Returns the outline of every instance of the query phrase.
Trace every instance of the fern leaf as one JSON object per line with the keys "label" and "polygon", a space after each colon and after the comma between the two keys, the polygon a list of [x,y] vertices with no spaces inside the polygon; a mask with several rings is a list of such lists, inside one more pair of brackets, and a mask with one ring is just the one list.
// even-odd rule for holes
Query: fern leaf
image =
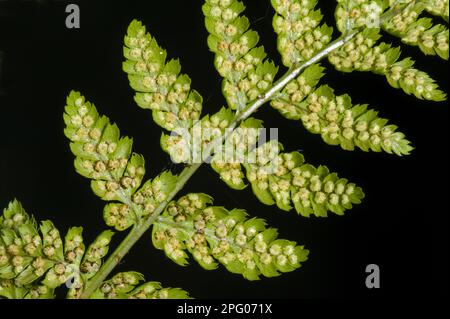
{"label": "fern leaf", "polygon": [[[283,147],[280,143],[272,140],[252,150],[251,145],[247,147],[247,155],[248,160],[245,164],[225,164],[220,162],[216,164],[216,170],[222,177],[226,175],[233,177],[245,175],[241,166],[243,165],[246,171],[246,176],[256,197],[263,203],[267,205],[276,205],[280,210],[289,211],[293,208],[302,216],[307,217],[314,215],[318,217],[326,217],[328,211],[341,215],[348,209],[352,208],[353,204],[359,204],[364,197],[362,190],[353,183],[349,183],[347,179],[339,178],[336,173],[330,173],[327,167],[323,166],[315,167],[305,162],[303,155],[298,152],[281,152]],[[230,187],[237,189],[229,181],[225,180]]]}
{"label": "fern leaf", "polygon": [[187,292],[178,288],[162,288],[161,284],[157,282],[152,282],[140,283],[145,280],[142,274],[135,272],[123,272],[115,275],[113,278],[102,283],[98,289],[92,294],[91,299],[186,299],[190,297]]}
{"label": "fern leaf", "polygon": [[402,42],[411,45],[418,46],[422,52],[428,55],[437,55],[443,59],[448,60],[449,54],[449,31],[447,27],[441,24],[433,24],[433,19],[424,17],[419,19],[419,16],[425,9],[424,5],[419,3],[406,8],[403,12],[396,15],[382,24],[382,28],[389,33],[402,39]]}
{"label": "fern leaf", "polygon": [[435,82],[427,73],[413,68],[414,61],[409,58],[399,61],[400,53],[400,49],[391,47],[391,45],[384,43],[375,45],[380,36],[379,29],[365,29],[342,47],[329,55],[329,61],[334,65],[337,70],[345,72],[360,71],[368,71],[378,74],[385,75],[390,85],[396,88],[400,88],[407,94],[415,96],[420,99],[436,101],[442,101],[446,99],[446,94],[440,90]]}
{"label": "fern leaf", "polygon": [[282,56],[282,61],[285,66],[289,67],[307,60],[327,45],[331,40],[333,29],[325,24],[320,25],[323,16],[319,10],[314,10],[318,0],[307,1],[287,0],[271,0],[272,5],[276,12],[273,21],[273,26],[275,31],[278,35],[277,45],[278,49]]}
{"label": "fern leaf", "polygon": [[13,280],[8,280],[0,279],[0,296],[9,299],[50,299],[54,298],[53,290],[48,288],[47,286],[41,285],[29,285],[24,287],[20,287],[15,284]]}
{"label": "fern leaf", "polygon": [[260,276],[271,277],[277,276],[281,273],[292,271],[300,267],[300,263],[307,259],[308,251],[302,246],[296,246],[295,242],[281,239],[277,239],[277,230],[272,228],[266,228],[265,220],[254,218],[248,219],[244,210],[236,209],[229,211],[222,207],[211,206],[212,200],[210,196],[203,194],[190,194],[170,203],[165,211],[157,220],[153,227],[152,238],[155,247],[164,250],[167,256],[179,265],[186,265],[187,261],[186,249],[202,267],[208,270],[215,269],[220,262],[228,271],[238,274],[249,280],[258,280]]}
{"label": "fern leaf", "polygon": [[[140,211],[144,212],[143,216],[147,216],[152,213],[157,207],[161,203],[166,200],[168,196],[172,191],[177,181],[177,176],[172,174],[170,171],[165,171],[153,179],[146,181],[133,197],[134,204],[138,207]],[[110,217],[120,216],[120,211],[115,213],[112,209],[111,212]]]}
{"label": "fern leaf", "polygon": [[449,20],[449,0],[429,0],[424,4],[426,4],[426,8],[425,6],[426,11],[433,15],[442,17],[448,24]]}
{"label": "fern leaf", "polygon": [[[81,227],[74,227],[69,229],[63,242],[58,230],[51,221],[43,221],[39,227],[34,218],[27,214],[19,202],[15,199],[3,212],[0,218],[0,296],[14,299],[18,298],[45,299],[54,298],[54,289],[72,280],[71,288],[69,292],[69,298],[75,298],[84,285],[80,278],[89,278],[96,274],[101,264],[101,260],[107,252],[112,232],[103,233],[85,253]],[[80,266],[82,259],[90,260],[95,256],[97,266],[90,268]],[[101,239],[102,251],[99,251],[100,245],[99,239]]]}
{"label": "fern leaf", "polygon": [[250,24],[248,18],[240,14],[246,9],[242,2],[235,0],[206,0],[203,8],[203,12],[205,16],[205,24],[207,29],[210,34],[208,38],[208,45],[211,51],[215,53],[215,67],[224,79],[222,87],[222,90],[229,106],[234,110],[242,111],[249,103],[255,100],[270,87],[274,79],[278,69],[273,62],[266,60],[266,53],[262,46],[257,46],[259,40],[259,36],[257,32],[250,29]]}
{"label": "fern leaf", "polygon": [[[68,97],[64,117],[66,124],[65,134],[72,142],[69,146],[76,157],[75,162],[75,168],[79,174],[92,180],[91,186],[95,194],[106,201],[119,201],[128,208],[121,211],[121,218],[114,223],[110,221],[109,225],[113,225],[119,230],[125,229],[132,225],[137,219],[136,209],[130,199],[140,185],[145,172],[143,156],[136,154],[131,154],[132,148],[132,140],[127,137],[121,137],[118,126],[110,123],[107,117],[99,115],[94,105],[89,102],[78,92],[71,92]],[[117,208],[120,204],[112,204]]]}
{"label": "fern leaf", "polygon": [[267,205],[275,204],[281,209],[287,211],[292,209],[291,202],[299,214],[305,217],[312,215],[319,217],[326,217],[328,211],[341,215],[354,204],[359,204],[364,197],[362,189],[342,178],[338,177],[336,173],[330,173],[327,167],[323,166],[316,168],[309,164],[305,163],[303,155],[298,152],[284,153],[280,151],[282,146],[275,141],[269,141],[253,151],[256,157],[256,164],[245,164],[248,179],[252,185],[252,189],[261,202]]}
{"label": "fern leaf", "polygon": [[[384,42],[377,44],[381,36],[379,26],[381,15],[388,6],[387,2],[382,0],[374,1],[363,0],[358,2],[354,1],[340,0],[335,15],[339,31],[344,34],[349,31],[348,24],[352,25],[349,29],[365,27],[365,29],[343,46],[328,56],[330,63],[334,65],[336,69],[343,72],[362,71],[367,71],[386,76],[389,84],[395,88],[400,88],[406,93],[421,99],[436,101],[442,101],[446,99],[446,94],[440,90],[434,80],[425,72],[412,68],[414,62],[409,58],[399,61],[400,55],[400,49]],[[421,7],[415,7],[416,1],[412,1],[408,4],[401,3],[402,8],[399,20],[403,15],[413,14],[408,19],[414,21]],[[440,41],[445,41],[445,32],[439,35]],[[444,49],[445,43],[441,48],[437,47],[441,54],[445,56],[445,52],[440,51]],[[438,31],[442,31],[438,26],[430,35]],[[425,50],[428,45],[419,45]],[[428,48],[426,52],[431,54],[432,49]],[[388,29],[389,22],[385,25]],[[415,39],[411,39],[412,44]]]}
{"label": "fern leaf", "polygon": [[[0,216],[0,295],[9,299],[47,299],[54,298],[54,290],[65,283],[69,288],[67,298],[79,298],[86,284],[99,270],[102,264],[102,259],[107,255],[113,232],[109,231],[102,232],[86,250],[83,241],[81,227],[73,227],[68,230],[63,243],[58,230],[51,221],[43,221],[39,228],[33,217],[27,214],[19,202],[14,199]],[[188,294],[180,289],[162,289],[159,283],[151,282],[136,286],[142,279],[142,275],[132,272],[118,274],[103,284],[90,298],[115,298],[119,297],[136,298],[157,298],[161,299],[174,298],[187,298]]]}
{"label": "fern leaf", "polygon": [[97,272],[100,268],[102,260],[107,254],[109,249],[109,245],[112,237],[114,233],[108,230],[101,233],[95,240],[87,249],[80,266],[81,271],[84,272],[83,279],[89,279],[93,277]]}
{"label": "fern leaf", "polygon": [[196,91],[191,89],[191,80],[188,75],[180,74],[181,66],[179,60],[171,60],[166,62],[167,53],[158,44],[151,36],[141,22],[133,20],[128,29],[128,33],[125,38],[124,55],[126,60],[123,64],[123,69],[128,75],[131,87],[136,91],[135,100],[138,105],[142,108],[152,110],[153,118],[156,123],[162,127],[170,131],[180,127],[185,128],[191,127],[199,118],[202,110],[202,96]]}
{"label": "fern leaf", "polygon": [[131,154],[132,148],[132,140],[127,137],[121,137],[118,126],[110,123],[107,117],[99,115],[95,107],[77,92],[72,92],[67,99],[66,113],[64,117],[66,124],[65,134],[72,141],[71,149],[76,157],[75,164],[78,173],[92,180],[91,186],[95,194],[104,200],[113,202],[106,205],[104,211],[104,219],[107,225],[122,231],[133,225],[143,217],[152,213],[159,203],[163,201],[173,188],[176,177],[169,172],[164,172],[152,180],[147,181],[139,190],[145,173],[144,158],[140,155],[135,153]]}
{"label": "fern leaf", "polygon": [[333,89],[326,85],[315,88],[323,74],[324,68],[319,65],[311,65],[298,78],[289,83],[277,97],[270,104],[288,119],[301,120],[306,129],[312,133],[321,135],[326,143],[332,145],[340,145],[343,149],[353,151],[355,146],[365,151],[371,150],[377,152],[383,151],[400,155],[408,155],[412,149],[409,141],[405,139],[404,133],[396,132],[397,126],[388,124],[388,120],[378,117],[378,112],[369,109],[364,105],[352,105],[351,98],[347,95],[335,96]]}

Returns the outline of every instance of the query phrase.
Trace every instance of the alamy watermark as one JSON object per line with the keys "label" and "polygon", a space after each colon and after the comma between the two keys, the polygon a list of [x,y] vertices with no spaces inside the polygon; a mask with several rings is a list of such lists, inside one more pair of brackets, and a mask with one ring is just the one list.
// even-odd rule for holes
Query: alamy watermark
{"label": "alamy watermark", "polygon": [[259,164],[266,164],[275,159],[281,151],[278,141],[278,128],[246,128],[242,127],[234,129],[229,128],[223,129],[202,126],[200,121],[191,128],[179,128],[172,131],[166,142],[166,147],[172,158],[172,162],[193,164],[217,162],[224,163]]}
{"label": "alamy watermark", "polygon": [[65,23],[67,28],[70,29],[79,29],[80,27],[80,9],[78,5],[74,4],[70,4],[66,6],[65,12],[70,14],[66,17]]}
{"label": "alamy watermark", "polygon": [[367,265],[365,270],[368,274],[365,281],[365,284],[368,289],[380,288],[380,269],[378,265],[374,264],[370,264],[368,265]]}

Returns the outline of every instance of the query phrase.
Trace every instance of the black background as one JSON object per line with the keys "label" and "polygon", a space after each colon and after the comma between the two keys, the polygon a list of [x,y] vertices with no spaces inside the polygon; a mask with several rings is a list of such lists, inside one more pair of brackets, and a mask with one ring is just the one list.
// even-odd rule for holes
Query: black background
{"label": "black background", "polygon": [[[301,150],[311,164],[324,165],[362,186],[366,193],[365,201],[342,217],[334,216],[324,219],[299,217],[295,212],[286,213],[259,203],[250,190],[234,191],[223,184],[208,166],[202,167],[182,192],[206,192],[214,196],[216,205],[245,208],[252,215],[267,219],[270,225],[278,228],[282,237],[297,241],[311,250],[310,259],[297,271],[275,278],[249,282],[220,268],[215,271],[203,271],[195,262],[182,269],[164,256],[163,252],[153,248],[148,234],[135,246],[117,270],[133,270],[141,272],[150,280],[160,281],[166,286],[182,287],[198,298],[321,298],[436,297],[448,292],[448,204],[449,200],[448,147],[448,104],[419,101],[390,87],[382,76],[363,73],[341,74],[324,62],[329,72],[322,82],[330,84],[338,94],[349,93],[355,103],[368,103],[405,132],[416,148],[412,155],[404,158],[382,153],[347,152],[322,142],[320,136],[309,134],[299,123],[286,120],[267,105],[256,114],[269,127],[279,128],[280,140],[288,151]],[[65,97],[71,89],[79,90],[105,114],[118,124],[124,134],[134,137],[134,149],[146,157],[147,178],[169,168],[179,171],[159,148],[160,129],[152,122],[150,113],[138,108],[133,101],[133,93],[121,68],[123,37],[132,18],[141,19],[171,56],[180,58],[184,72],[191,76],[194,86],[204,97],[204,112],[214,113],[225,103],[220,91],[220,79],[213,67],[213,54],[208,51],[200,1],[71,1],[81,6],[81,28],[69,30],[65,26],[67,1],[0,1],[0,208],[16,197],[38,220],[52,219],[62,232],[72,226],[84,225],[84,235],[88,243],[105,227],[102,218],[103,202],[92,193],[87,180],[76,174],[73,168],[73,157],[63,133],[64,124],[62,119]],[[271,27],[273,13],[268,0],[248,0],[246,13],[259,33],[270,57],[281,65],[276,48],[276,37]],[[415,57],[419,68],[431,74],[447,92],[449,85],[447,63],[436,57],[426,57],[416,48],[404,47],[403,54]],[[373,262],[381,267],[381,289],[368,290],[365,286],[365,266]],[[333,24],[334,1],[319,1],[328,23]],[[120,233],[114,239],[115,246],[126,234]],[[399,44],[398,40],[386,37],[387,41]]]}

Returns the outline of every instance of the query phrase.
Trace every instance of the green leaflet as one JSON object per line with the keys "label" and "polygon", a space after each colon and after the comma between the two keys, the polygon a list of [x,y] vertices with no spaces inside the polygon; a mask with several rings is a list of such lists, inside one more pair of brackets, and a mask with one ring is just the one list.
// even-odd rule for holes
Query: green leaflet
{"label": "green leaflet", "polygon": [[[413,95],[420,99],[436,101],[442,101],[446,99],[446,94],[440,90],[434,80],[425,72],[412,68],[414,62],[409,58],[399,61],[400,55],[400,48],[392,46],[383,42],[376,45],[381,36],[379,28],[373,27],[371,28],[366,28],[340,48],[330,53],[327,59],[333,64],[337,70],[344,72],[361,71],[367,71],[386,76],[389,84],[395,88],[400,88],[409,95]],[[343,17],[337,17],[343,19]]]}
{"label": "green leaflet", "polygon": [[271,0],[272,5],[276,12],[273,21],[273,27],[278,36],[277,41],[278,49],[282,56],[282,61],[285,66],[289,67],[307,60],[327,45],[331,40],[333,29],[325,24],[319,25],[323,17],[320,10],[314,10],[318,0],[307,1],[289,0]]}
{"label": "green leaflet", "polygon": [[84,278],[88,279],[92,277],[100,268],[102,259],[107,255],[109,249],[109,245],[112,237],[114,233],[111,231],[105,231],[101,233],[89,247],[84,255],[83,260],[80,266],[81,270],[85,273]]}
{"label": "green leaflet", "polygon": [[[102,265],[102,260],[108,252],[113,232],[108,230],[101,233],[86,250],[84,246],[81,227],[73,227],[68,230],[63,243],[58,231],[50,221],[44,221],[39,228],[33,218],[28,215],[16,199],[5,209],[0,217],[0,296],[10,299],[47,299],[54,298],[54,290],[65,283],[69,288],[67,298],[79,298],[88,280],[96,274]],[[175,298],[188,298],[188,294],[180,289],[162,289],[159,283],[151,282],[136,286],[142,279],[142,275],[132,272],[118,274],[106,282],[90,298],[156,298],[160,299]]]}
{"label": "green leaflet", "polygon": [[[421,1],[415,0],[406,0],[402,1],[394,0],[389,0],[389,6],[392,8],[401,8],[406,6],[406,9],[411,9],[411,8],[415,9],[420,8],[420,11],[424,10],[433,15],[438,16],[444,19],[448,24],[449,20],[449,0],[425,0]],[[409,17],[409,12],[404,14]]]}
{"label": "green leaflet", "polygon": [[[448,60],[449,54],[449,32],[447,27],[441,24],[433,24],[433,20],[430,18],[419,18],[419,15],[427,8],[422,4],[415,4],[407,7],[403,12],[398,14],[382,24],[382,28],[389,33],[402,39],[402,42],[411,45],[418,46],[423,53],[427,55],[437,55],[443,59]],[[448,0],[447,2],[447,10],[448,8]]]}
{"label": "green leaflet", "polygon": [[326,217],[328,211],[341,215],[348,209],[352,208],[353,204],[359,204],[364,197],[362,189],[353,183],[349,183],[346,179],[338,178],[337,174],[331,172],[324,166],[315,167],[304,162],[304,157],[299,152],[283,153],[281,145],[275,141],[270,141],[255,149],[256,163],[245,164],[248,179],[255,194],[261,202],[267,205],[275,204],[282,210],[288,211],[294,208],[301,215],[305,217],[312,215],[319,217]]}
{"label": "green leaflet", "polygon": [[151,214],[156,208],[159,204],[166,200],[168,196],[174,188],[177,181],[177,176],[172,174],[170,171],[165,171],[152,180],[147,181],[136,193],[133,197],[133,202],[140,206],[146,215]]}
{"label": "green leaflet", "polygon": [[[78,298],[81,293],[85,283],[83,279],[85,276],[90,277],[94,276],[100,268],[90,269],[86,269],[88,268],[81,269],[80,265],[86,252],[85,246],[83,242],[82,231],[83,229],[80,227],[74,227],[70,228],[66,236],[64,245],[65,249],[65,257],[66,261],[73,265],[70,267],[77,271],[67,280],[70,285],[69,290],[67,294],[67,298],[70,299]],[[103,260],[99,260],[99,267],[101,264]],[[92,245],[91,246],[87,249],[91,249]]]}
{"label": "green leaflet", "polygon": [[188,128],[199,119],[202,109],[202,96],[196,91],[191,89],[191,80],[187,75],[179,74],[181,70],[181,66],[179,60],[171,60],[166,62],[167,53],[163,49],[159,47],[155,39],[148,33],[146,33],[146,28],[138,20],[133,20],[128,28],[128,32],[125,38],[124,55],[126,60],[123,64],[123,69],[128,75],[131,87],[136,91],[135,100],[138,105],[145,109],[151,109],[153,114],[153,118],[156,123],[167,130],[171,131],[177,128]]}
{"label": "green leaflet", "polygon": [[160,283],[156,282],[139,283],[145,279],[142,274],[135,272],[123,272],[115,275],[113,278],[102,283],[100,287],[95,291],[91,297],[91,299],[188,299],[189,297],[187,292],[178,288],[162,288]]}
{"label": "green leaflet", "polygon": [[54,293],[53,289],[49,289],[46,285],[30,285],[19,287],[15,284],[13,280],[0,280],[0,296],[4,297],[8,299],[54,299]]}
{"label": "green leaflet", "polygon": [[222,91],[226,99],[229,106],[234,110],[242,111],[251,102],[255,100],[270,87],[274,79],[278,69],[273,62],[266,60],[266,53],[262,46],[256,47],[259,41],[259,37],[258,33],[250,29],[250,24],[248,18],[240,14],[246,9],[242,2],[235,0],[206,0],[203,8],[206,28],[210,34],[208,38],[208,45],[211,51],[215,53],[215,60],[214,64],[217,70],[224,79],[222,87]]}
{"label": "green leaflet", "polygon": [[288,84],[285,88],[271,103],[284,116],[290,119],[300,119],[307,130],[315,134],[320,134],[326,143],[332,145],[339,145],[345,150],[352,151],[357,147],[365,151],[385,152],[400,155],[408,155],[412,149],[409,142],[401,132],[396,132],[397,126],[388,124],[388,120],[378,117],[378,112],[368,109],[366,105],[352,105],[351,98],[347,95],[335,96],[333,89],[325,85],[314,89],[323,73],[324,68],[318,65],[312,65],[303,72],[299,77]]}
{"label": "green leaflet", "polygon": [[91,186],[95,194],[104,200],[111,201],[119,201],[128,207],[133,207],[113,225],[119,230],[131,225],[124,222],[131,219],[135,221],[137,217],[133,212],[139,208],[132,204],[130,199],[140,185],[145,172],[144,160],[140,154],[131,154],[132,148],[132,140],[127,137],[121,137],[119,129],[116,124],[110,124],[108,118],[99,115],[94,105],[87,101],[80,93],[72,91],[68,97],[64,117],[66,125],[65,134],[72,141],[71,149],[76,157],[75,164],[77,172],[83,176],[92,180]]}
{"label": "green leaflet", "polygon": [[[88,249],[86,256],[82,235],[82,227],[74,227],[69,229],[63,242],[58,231],[51,221],[43,221],[39,227],[33,218],[27,214],[19,202],[15,199],[3,212],[0,218],[0,296],[12,299],[48,299],[54,297],[54,289],[65,283],[72,283],[68,296],[70,298],[77,297],[85,282],[78,280],[82,277],[90,278],[98,271],[104,254],[96,254],[98,266],[90,269],[80,266],[82,258],[89,259],[94,252],[98,253],[96,247],[100,244],[98,239]],[[110,238],[112,232],[105,232],[98,238]],[[109,241],[102,240],[103,249],[107,252]]]}
{"label": "green leaflet", "polygon": [[442,17],[448,24],[449,20],[449,0],[428,0],[426,4],[426,8],[425,6],[426,11],[434,15]]}
{"label": "green leaflet", "polygon": [[297,246],[295,242],[281,239],[277,239],[277,230],[272,228],[267,228],[264,220],[256,218],[248,219],[245,210],[236,209],[229,211],[223,207],[211,206],[213,200],[209,195],[192,193],[170,203],[165,211],[157,220],[153,226],[152,239],[155,247],[164,251],[167,256],[179,265],[187,265],[187,250],[204,269],[211,270],[217,268],[219,262],[229,271],[238,274],[249,280],[258,280],[260,276],[273,277],[299,268],[302,262],[306,261],[309,251],[302,246]]}
{"label": "green leaflet", "polygon": [[241,165],[248,157],[248,152],[257,142],[263,125],[262,121],[253,118],[249,118],[240,124],[240,125],[229,137],[220,152],[216,152],[211,162],[211,166],[216,172],[220,174],[220,178],[230,187],[237,190],[241,190],[245,188],[244,174],[241,169]]}
{"label": "green leaflet", "polygon": [[[243,165],[246,171],[246,176],[256,197],[263,203],[267,205],[277,205],[280,210],[289,211],[294,207],[299,214],[307,217],[314,215],[326,218],[328,210],[340,215],[346,210],[352,208],[352,204],[359,204],[364,197],[362,190],[354,184],[349,182],[345,179],[339,179],[335,173],[330,173],[326,167],[322,166],[317,168],[305,163],[303,155],[297,152],[285,153],[281,144],[273,140],[260,145],[256,149],[258,134],[248,137],[250,130],[242,134],[233,134],[230,144],[225,147],[225,153],[240,154],[239,160],[213,157],[212,168],[219,173],[222,180],[230,187],[237,190],[241,190],[247,186],[244,177]],[[356,145],[366,150],[372,149],[379,152],[383,146],[385,151],[395,152],[399,155],[406,154],[411,148],[402,133],[395,132],[396,126],[386,125],[387,121],[376,117],[376,112],[368,110],[366,106],[356,106],[351,108],[350,98],[345,96],[335,98],[338,108],[346,105],[355,117],[356,128],[360,133],[367,132],[369,140],[359,141],[357,135],[346,141],[343,135],[341,141],[341,146],[350,149]],[[328,93],[328,101],[333,101],[334,97],[333,91],[327,87],[321,87],[311,96],[317,98],[317,94]],[[243,123],[249,127],[262,128],[262,122],[252,120],[250,123]],[[341,115],[342,123],[348,127],[349,118],[347,113],[347,117]],[[328,133],[323,135],[326,142],[337,144],[335,140],[330,140]],[[392,145],[387,144],[386,140],[393,141]],[[342,133],[348,137],[346,129]],[[379,136],[377,142],[373,136]]]}
{"label": "green leaflet", "polygon": [[[145,171],[145,160],[140,154],[132,153],[132,140],[127,137],[121,137],[118,126],[110,123],[107,117],[99,115],[95,107],[77,92],[71,92],[67,99],[66,111],[64,118],[66,125],[65,134],[72,142],[70,146],[72,151],[76,157],[75,166],[78,173],[85,177],[91,179],[91,186],[94,193],[105,201],[115,201],[106,205],[103,213],[106,224],[122,231],[133,225],[141,218],[153,212],[159,203],[163,201],[173,188],[175,176],[168,172],[164,172],[152,181],[148,181],[140,188]],[[156,186],[155,194],[147,192],[151,183],[158,185],[164,183],[164,187]]]}

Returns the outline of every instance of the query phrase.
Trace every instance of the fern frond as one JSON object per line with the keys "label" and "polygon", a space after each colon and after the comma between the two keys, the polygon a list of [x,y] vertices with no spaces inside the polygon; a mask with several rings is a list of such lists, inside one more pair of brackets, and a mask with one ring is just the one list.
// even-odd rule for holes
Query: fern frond
{"label": "fern frond", "polygon": [[425,8],[427,12],[428,12],[433,15],[442,17],[448,24],[449,20],[449,0],[429,0],[425,2],[426,6]]}
{"label": "fern frond", "polygon": [[96,195],[107,201],[118,201],[128,208],[121,211],[121,218],[114,223],[115,229],[122,230],[127,228],[137,221],[137,210],[131,198],[141,183],[145,173],[144,158],[138,154],[132,154],[132,140],[127,137],[121,137],[118,126],[110,123],[107,117],[99,115],[94,105],[87,101],[80,93],[72,91],[68,97],[64,117],[66,125],[65,134],[71,141],[70,147],[75,157],[75,168],[79,174],[91,180],[91,187]]}
{"label": "fern frond", "polygon": [[277,230],[272,228],[266,228],[265,220],[254,218],[248,219],[245,210],[235,209],[229,211],[222,207],[211,206],[212,198],[205,194],[189,194],[170,203],[164,213],[158,218],[153,227],[152,236],[153,243],[156,248],[164,250],[167,256],[179,265],[187,265],[187,250],[202,267],[208,270],[217,268],[218,262],[225,266],[228,271],[242,275],[249,280],[257,280],[261,274],[266,277],[273,277],[300,267],[300,263],[307,259],[308,251],[294,242],[277,238]]}
{"label": "fern frond", "polygon": [[299,214],[305,217],[312,215],[319,217],[326,217],[328,211],[341,215],[354,204],[359,204],[364,197],[362,190],[353,183],[349,183],[347,179],[339,178],[336,173],[330,173],[327,167],[323,166],[316,168],[309,164],[305,163],[303,155],[298,152],[285,153],[281,152],[282,146],[275,141],[269,141],[253,151],[256,157],[256,164],[245,164],[248,179],[252,185],[252,189],[261,202],[267,205],[276,204],[280,209],[288,211],[292,209],[291,201]]}
{"label": "fern frond", "polygon": [[273,21],[273,26],[275,31],[278,35],[277,43],[278,49],[282,56],[282,61],[285,66],[289,67],[307,60],[327,45],[331,40],[333,29],[325,24],[320,25],[323,16],[319,10],[314,10],[318,0],[305,1],[287,0],[271,0],[272,5],[276,12]]}
{"label": "fern frond", "polygon": [[393,35],[401,38],[402,42],[411,45],[418,46],[422,52],[428,55],[437,55],[443,59],[448,60],[449,54],[449,31],[447,27],[441,24],[433,24],[433,19],[429,18],[419,18],[419,15],[425,10],[425,6],[419,3],[410,6],[390,19],[386,21],[381,25],[384,30]]}
{"label": "fern frond", "polygon": [[109,249],[109,245],[112,237],[114,233],[108,230],[101,233],[95,240],[87,249],[82,261],[80,268],[86,274],[82,277],[89,279],[100,269],[102,259],[107,255]]}
{"label": "fern frond", "polygon": [[412,149],[409,142],[401,132],[396,132],[397,126],[388,124],[388,120],[378,117],[378,112],[368,109],[366,105],[352,105],[351,98],[347,95],[335,96],[333,89],[325,85],[315,88],[323,74],[324,68],[319,65],[311,65],[301,75],[286,86],[271,102],[272,106],[288,119],[301,120],[306,129],[314,134],[320,134],[326,143],[332,145],[339,145],[345,150],[354,150],[355,146],[365,151],[371,150],[378,152],[383,151],[400,155],[408,155]]}
{"label": "fern frond", "polygon": [[187,292],[178,288],[162,288],[161,284],[157,282],[152,282],[140,283],[145,280],[142,274],[135,272],[125,272],[116,274],[113,278],[102,283],[100,287],[92,294],[91,299],[186,299],[190,297]]}
{"label": "fern frond", "polygon": [[72,142],[70,146],[72,151],[76,157],[75,164],[78,173],[92,180],[91,186],[95,194],[106,201],[114,201],[104,207],[104,217],[106,224],[122,231],[137,223],[141,218],[150,214],[156,207],[171,191],[176,179],[170,172],[164,172],[153,180],[148,181],[139,189],[145,172],[144,159],[141,155],[135,153],[131,154],[132,148],[132,140],[127,137],[121,137],[118,126],[110,123],[107,117],[99,115],[95,107],[77,92],[71,92],[67,100],[66,112],[64,116],[66,124],[65,134]]}
{"label": "fern frond", "polygon": [[[68,294],[69,298],[76,297],[83,286],[84,279],[92,277],[98,270],[107,251],[112,232],[105,232],[89,247],[86,253],[83,241],[81,227],[74,227],[69,229],[63,242],[58,230],[51,221],[44,221],[38,226],[34,218],[27,214],[19,202],[15,200],[4,210],[0,220],[0,295],[9,298],[37,298],[46,299],[54,297],[54,289],[69,281],[73,281]],[[85,262],[95,258],[96,267],[84,267]],[[81,263],[84,255],[84,261]]]}
{"label": "fern frond", "polygon": [[250,102],[254,101],[272,85],[274,79],[278,69],[273,62],[266,59],[266,54],[263,46],[257,46],[259,41],[259,36],[257,32],[250,29],[250,24],[248,18],[240,14],[246,9],[242,2],[235,0],[206,0],[203,8],[203,12],[205,16],[205,24],[207,29],[210,34],[208,38],[208,45],[211,51],[215,53],[215,62],[214,64],[220,75],[224,78],[222,90],[229,106],[234,110],[242,111]]}
{"label": "fern frond", "polygon": [[46,286],[44,285],[29,285],[24,287],[20,287],[15,284],[13,280],[8,280],[0,279],[0,296],[9,299],[50,299],[54,298],[54,291]]}
{"label": "fern frond", "polygon": [[[419,1],[402,2],[398,5],[403,9],[386,22],[381,19],[383,13],[389,6],[387,2],[382,0],[373,1],[365,0],[356,1],[340,0],[336,10],[335,15],[339,31],[344,34],[352,29],[365,27],[363,31],[359,33],[346,44],[328,56],[330,63],[334,65],[336,69],[343,72],[362,71],[367,71],[386,76],[389,84],[395,88],[401,88],[406,94],[412,94],[420,99],[436,101],[442,101],[446,99],[446,94],[440,90],[434,80],[425,72],[412,68],[414,62],[409,58],[398,61],[400,57],[400,48],[383,42],[377,45],[377,41],[381,38],[379,26],[380,22],[387,29],[395,33],[394,29],[407,28],[407,23],[411,23],[417,19],[418,13],[423,9],[423,4]],[[418,44],[428,54],[439,51],[439,55],[445,56],[448,49],[448,31],[439,34],[439,41],[444,44],[436,47],[437,51],[431,48],[436,44],[428,37],[444,30],[438,26],[422,40],[424,45]],[[414,44],[416,39],[410,39],[404,38],[405,41]],[[393,4],[391,10],[395,10],[397,6]],[[395,26],[396,20],[400,20],[399,24]],[[445,41],[447,41],[447,48],[445,51]],[[401,37],[400,33],[396,34]]]}
{"label": "fern frond", "polygon": [[[315,167],[305,162],[303,155],[298,152],[281,152],[283,145],[273,140],[251,150],[251,144],[247,149],[248,162],[244,164],[237,163],[227,164],[219,162],[213,168],[222,176],[240,177],[244,175],[241,165],[245,166],[247,180],[251,183],[253,192],[260,201],[268,206],[276,204],[279,209],[289,211],[294,207],[299,214],[305,217],[312,215],[319,217],[326,217],[328,211],[341,215],[348,209],[352,208],[353,204],[359,204],[364,197],[362,190],[353,183],[349,183],[347,179],[339,178],[336,173],[330,173],[327,167],[323,166]],[[233,184],[225,180],[229,186],[233,188]]]}
{"label": "fern frond", "polygon": [[[79,298],[89,279],[96,275],[102,264],[102,259],[107,255],[113,231],[103,231],[86,250],[83,242],[82,227],[73,227],[68,230],[63,243],[59,231],[51,221],[43,221],[39,228],[33,217],[27,214],[19,202],[15,200],[8,205],[0,217],[0,295],[9,299],[47,299],[54,298],[55,289],[66,283],[68,290],[67,298]],[[159,283],[151,282],[136,286],[144,278],[140,274],[133,272],[116,274],[111,280],[106,281],[90,298],[157,298],[161,299],[174,298],[187,298],[188,294],[183,290],[177,288],[163,289]]]}
{"label": "fern frond", "polygon": [[73,299],[79,298],[89,279],[95,276],[102,266],[103,258],[107,255],[112,237],[114,234],[111,230],[103,231],[85,251],[82,255],[80,248],[82,237],[82,228],[71,228],[66,236],[65,242],[65,246],[68,251],[65,256],[66,260],[74,265],[79,273],[72,278],[66,298]]}
{"label": "fern frond", "polygon": [[386,76],[389,84],[395,88],[400,88],[406,93],[415,96],[420,99],[436,101],[442,101],[446,99],[446,94],[440,90],[435,82],[427,73],[413,68],[414,62],[412,59],[408,58],[398,61],[400,54],[400,48],[384,43],[375,46],[377,41],[381,36],[378,29],[365,29],[342,47],[329,55],[329,62],[334,65],[336,69],[343,72],[362,71],[367,71]]}
{"label": "fern frond", "polygon": [[203,101],[201,95],[196,91],[191,89],[191,80],[188,75],[180,74],[181,66],[179,60],[172,60],[166,62],[167,54],[150,34],[146,32],[146,28],[138,20],[133,20],[128,29],[128,33],[125,38],[124,55],[126,60],[123,64],[123,69],[128,75],[131,87],[136,91],[135,100],[140,107],[146,109],[151,109],[154,121],[160,126],[170,131],[180,127],[185,128],[191,127],[200,117]]}

